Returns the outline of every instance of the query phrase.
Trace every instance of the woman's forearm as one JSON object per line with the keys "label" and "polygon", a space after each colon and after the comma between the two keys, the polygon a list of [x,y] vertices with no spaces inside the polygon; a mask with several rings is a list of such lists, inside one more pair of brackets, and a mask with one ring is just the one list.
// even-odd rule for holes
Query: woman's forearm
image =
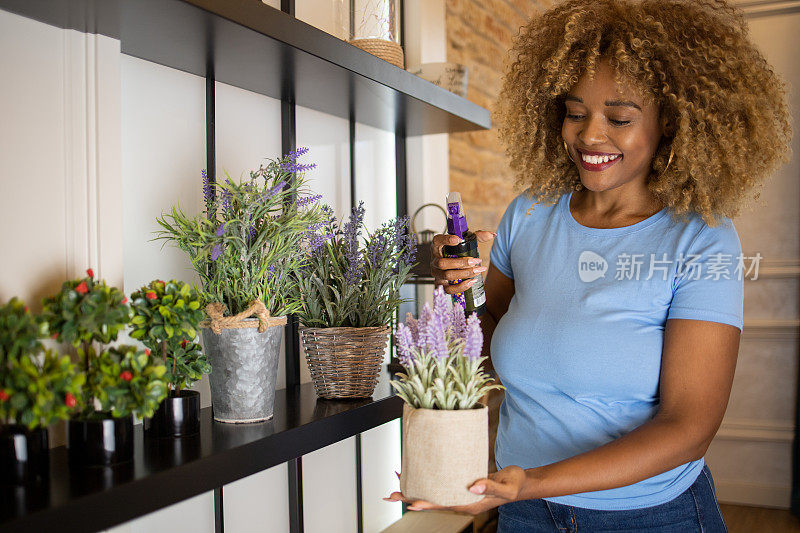
{"label": "woman's forearm", "polygon": [[494,370],[490,355],[490,347],[492,336],[497,325],[498,319],[497,321],[488,309],[480,318],[481,327],[483,334],[483,340],[482,355],[487,358],[483,365],[485,371],[490,374],[494,375]]}
{"label": "woman's forearm", "polygon": [[702,457],[711,441],[688,422],[656,417],[655,418],[616,440],[595,449],[562,461],[541,467],[526,470],[526,479],[518,500],[560,496],[585,492],[609,489],[630,485]]}

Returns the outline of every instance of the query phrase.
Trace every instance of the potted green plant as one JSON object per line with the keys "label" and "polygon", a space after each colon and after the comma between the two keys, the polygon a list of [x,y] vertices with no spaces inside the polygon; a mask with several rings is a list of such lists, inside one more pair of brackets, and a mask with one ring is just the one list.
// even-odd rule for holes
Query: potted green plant
{"label": "potted green plant", "polygon": [[0,420],[0,479],[5,483],[22,484],[46,479],[49,465],[48,427],[55,421],[67,419],[74,409],[85,377],[75,371],[75,366],[68,356],[44,348],[40,340],[47,335],[47,324],[31,313],[21,300],[14,298],[0,308]]}
{"label": "potted green plant", "polygon": [[145,420],[145,431],[155,436],[174,437],[193,435],[199,433],[200,396],[198,392],[187,388],[210,372],[211,368],[196,339],[198,326],[205,316],[202,308],[199,294],[191,285],[177,280],[166,281],[154,280],[131,295],[131,307],[133,312],[131,337],[139,340],[152,352],[161,356],[167,369],[165,376],[169,387],[168,397],[163,400],[151,419]]}
{"label": "potted green plant", "polygon": [[143,350],[131,345],[108,346],[130,322],[130,310],[125,295],[115,287],[109,287],[103,280],[96,280],[90,268],[85,278],[63,282],[61,291],[43,301],[43,316],[56,340],[76,346],[80,369],[85,376],[85,383],[77,400],[80,412],[68,422],[68,444],[70,460],[76,463],[91,465],[109,465],[132,460],[133,455],[133,416],[150,417],[167,393],[166,369],[159,359],[150,356],[150,350]]}
{"label": "potted green plant", "polygon": [[405,402],[402,421],[403,439],[402,470],[400,478],[401,492],[408,498],[428,501],[443,506],[465,505],[484,498],[468,491],[468,487],[476,480],[488,476],[488,408],[479,401],[490,389],[503,388],[482,371],[481,364],[486,358],[481,356],[483,337],[478,317],[474,312],[466,319],[462,305],[454,305],[441,286],[435,290],[433,308],[426,302],[418,320],[410,316],[398,328],[396,337],[399,360],[406,372],[396,374],[397,379],[390,382]]}
{"label": "potted green plant", "polygon": [[163,229],[157,233],[157,238],[172,242],[187,253],[200,279],[199,292],[209,318],[201,324],[203,345],[211,365],[210,384],[214,419],[221,422],[240,423],[264,421],[272,417],[282,328],[276,326],[286,325],[286,315],[299,309],[300,303],[295,296],[295,278],[290,275],[302,262],[301,248],[310,229],[317,226],[325,216],[317,203],[321,196],[311,194],[305,186],[305,172],[316,165],[297,162],[309,149],[301,148],[275,160],[270,159],[239,184],[227,176],[222,182],[211,182],[204,171],[205,212],[189,217],[176,206],[157,220]]}
{"label": "potted green plant", "polygon": [[361,238],[365,211],[362,202],[352,210],[348,220],[342,228],[327,207],[328,219],[310,239],[304,267],[295,273],[301,306],[297,314],[302,324],[301,333],[307,361],[317,395],[322,398],[358,398],[371,396],[377,383],[391,327],[398,305],[404,301],[400,296],[400,288],[408,279],[414,263],[415,237],[409,230],[407,217],[390,220],[374,232]]}

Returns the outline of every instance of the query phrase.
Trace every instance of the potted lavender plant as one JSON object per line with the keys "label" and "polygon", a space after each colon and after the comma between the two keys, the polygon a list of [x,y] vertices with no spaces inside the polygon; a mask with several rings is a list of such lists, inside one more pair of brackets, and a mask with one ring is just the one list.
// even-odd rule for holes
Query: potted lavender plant
{"label": "potted lavender plant", "polygon": [[199,433],[200,396],[198,392],[187,388],[210,372],[211,368],[196,339],[198,326],[204,317],[199,295],[189,284],[176,280],[168,281],[154,280],[131,295],[131,307],[133,312],[131,337],[139,340],[152,352],[163,358],[167,371],[165,375],[169,388],[168,396],[161,403],[151,419],[145,420],[145,429],[148,434],[161,437],[177,437],[193,435]]}
{"label": "potted lavender plant", "polygon": [[259,422],[272,418],[282,328],[276,326],[286,325],[286,315],[300,309],[300,303],[295,296],[295,278],[289,274],[301,266],[302,258],[300,251],[310,227],[317,225],[324,217],[321,207],[317,205],[320,196],[311,194],[305,186],[305,172],[317,165],[299,163],[298,158],[308,152],[308,148],[301,148],[275,160],[270,159],[241,183],[236,183],[228,176],[221,182],[212,183],[204,173],[205,212],[188,217],[177,206],[157,220],[163,229],[157,233],[157,238],[172,242],[187,253],[200,280],[199,291],[208,319],[200,324],[204,348],[211,365],[210,384],[214,420],[235,423]]}
{"label": "potted lavender plant", "polygon": [[47,334],[47,324],[34,314],[18,298],[13,298],[0,309],[0,483],[25,484],[45,480],[48,474],[49,461],[48,428],[55,421],[68,419],[76,405],[85,376],[77,371],[69,357],[43,347],[41,340]]}
{"label": "potted lavender plant", "polygon": [[400,478],[401,492],[410,499],[427,501],[444,506],[466,505],[484,498],[468,491],[468,487],[476,480],[488,475],[488,408],[479,401],[490,390],[502,387],[481,370],[483,337],[478,316],[473,313],[466,319],[461,305],[454,305],[441,286],[436,288],[433,309],[427,302],[418,319],[409,316],[405,323],[398,326],[396,337],[399,360],[406,372],[396,374],[397,379],[390,382],[405,403],[402,421],[403,437],[402,472]]}
{"label": "potted lavender plant", "polygon": [[415,238],[409,231],[407,217],[388,221],[372,234],[367,233],[361,244],[364,213],[363,201],[351,213],[341,230],[329,207],[325,209],[329,220],[313,228],[315,233],[309,236],[309,250],[304,267],[295,273],[301,306],[298,316],[302,324],[301,333],[307,361],[317,395],[323,398],[358,398],[371,396],[376,385],[394,315],[398,305],[404,301],[399,295],[400,287],[408,280],[415,253]]}

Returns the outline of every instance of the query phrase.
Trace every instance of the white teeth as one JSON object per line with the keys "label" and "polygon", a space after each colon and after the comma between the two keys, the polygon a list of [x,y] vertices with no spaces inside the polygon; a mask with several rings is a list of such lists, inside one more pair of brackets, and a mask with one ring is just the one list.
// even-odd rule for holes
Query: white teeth
{"label": "white teeth", "polygon": [[620,156],[616,155],[610,156],[606,155],[602,156],[593,156],[589,155],[581,154],[582,159],[587,162],[591,164],[598,164],[603,163],[614,160]]}

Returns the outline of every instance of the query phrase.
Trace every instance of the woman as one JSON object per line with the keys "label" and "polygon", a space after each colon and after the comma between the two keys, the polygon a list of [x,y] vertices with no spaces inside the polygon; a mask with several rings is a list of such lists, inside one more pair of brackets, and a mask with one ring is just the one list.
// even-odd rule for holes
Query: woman
{"label": "woman", "polygon": [[[488,310],[482,322],[493,365],[507,391],[501,408],[495,449],[498,472],[473,484],[471,492],[487,495],[481,502],[455,509],[475,514],[499,506],[499,531],[725,531],[725,527],[703,457],[722,420],[730,394],[742,325],[743,278],[748,265],[731,217],[786,156],[790,132],[784,86],[747,37],[745,19],[724,2],[708,0],[567,0],[529,23],[518,36],[499,100],[500,133],[524,191],[507,209],[498,228],[485,283]],[[456,237],[440,235],[434,239],[434,277],[450,294],[465,291],[476,274],[486,269],[461,259],[441,258],[441,245],[460,242]],[[411,510],[438,508],[427,502],[409,501]],[[487,242],[496,234],[480,231],[479,238]],[[387,499],[406,501],[400,492]]]}

